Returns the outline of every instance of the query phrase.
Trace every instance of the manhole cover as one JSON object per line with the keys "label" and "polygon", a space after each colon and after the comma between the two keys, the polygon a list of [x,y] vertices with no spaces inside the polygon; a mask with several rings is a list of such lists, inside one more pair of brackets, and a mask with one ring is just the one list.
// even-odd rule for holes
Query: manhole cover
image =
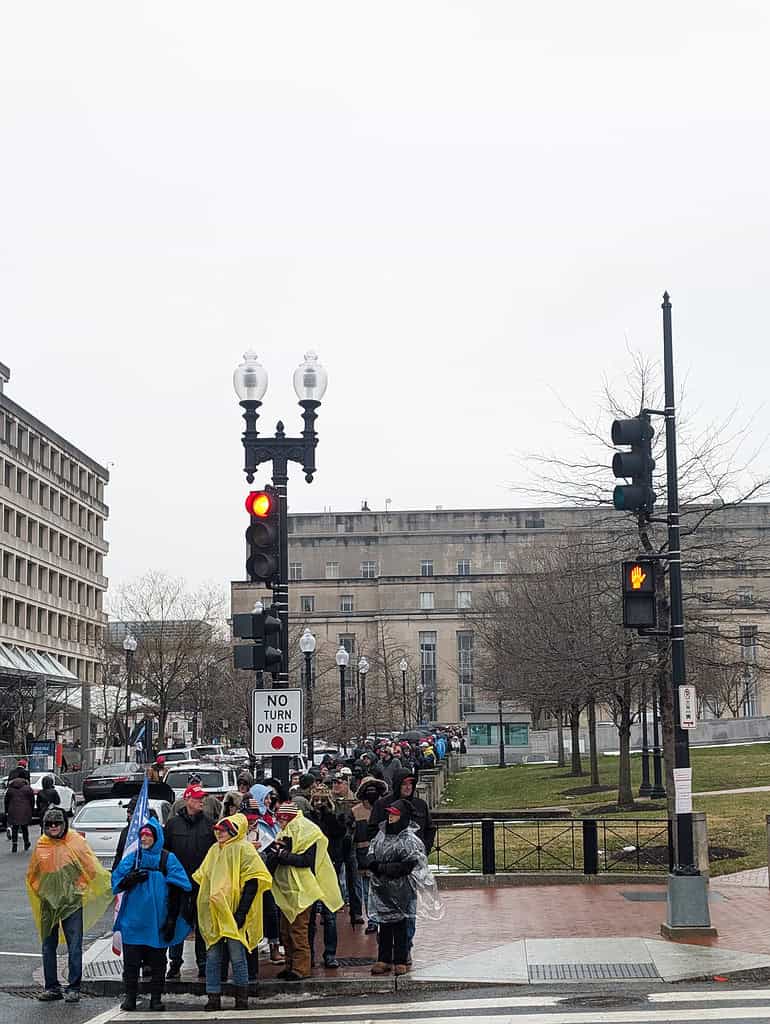
{"label": "manhole cover", "polygon": [[606,995],[608,996],[577,996],[569,997],[559,1001],[559,1005],[579,1008],[584,1007],[599,1009],[605,1009],[620,1008],[632,1005],[648,1004],[647,996]]}
{"label": "manhole cover", "polygon": [[583,981],[637,979],[659,979],[658,974],[653,963],[599,963],[587,964],[583,963],[563,964],[529,964],[529,981],[534,982],[559,981]]}

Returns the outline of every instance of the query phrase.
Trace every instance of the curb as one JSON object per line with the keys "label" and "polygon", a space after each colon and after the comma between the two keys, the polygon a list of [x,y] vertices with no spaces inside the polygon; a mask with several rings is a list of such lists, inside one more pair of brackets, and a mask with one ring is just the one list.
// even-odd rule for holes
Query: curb
{"label": "curb", "polygon": [[493,874],[443,874],[438,873],[434,875],[439,890],[474,889],[505,887],[572,885],[584,885],[597,886],[618,884],[625,885],[666,885],[668,875],[622,872],[610,872],[594,875],[570,872],[510,873],[501,872]]}
{"label": "curb", "polygon": [[[301,993],[317,997],[350,996],[374,994],[392,994],[399,991],[419,991],[426,992],[459,991],[474,988],[521,986],[528,984],[524,982],[429,980],[407,977],[331,979],[313,978],[293,983],[268,980],[250,984],[248,993],[252,997],[269,998],[276,996]],[[82,990],[92,996],[115,996],[124,994],[123,982],[118,980],[91,980],[82,982]],[[179,995],[190,995],[205,996],[205,986],[203,982],[172,982],[166,984],[164,994],[168,996]],[[222,989],[222,995],[230,996],[235,994],[233,985],[227,982]],[[140,994],[149,994],[149,984],[143,981],[139,987]]]}

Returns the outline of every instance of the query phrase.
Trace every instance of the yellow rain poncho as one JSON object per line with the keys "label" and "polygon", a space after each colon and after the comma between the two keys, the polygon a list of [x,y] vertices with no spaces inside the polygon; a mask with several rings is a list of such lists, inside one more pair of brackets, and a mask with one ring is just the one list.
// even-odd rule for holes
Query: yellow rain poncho
{"label": "yellow rain poncho", "polygon": [[302,854],[316,843],[315,870],[279,864],[275,872],[273,893],[277,906],[290,923],[304,910],[320,899],[330,911],[335,912],[344,906],[336,874],[328,853],[328,840],[319,827],[304,817],[301,811],[288,823],[275,839],[291,838],[291,853]]}
{"label": "yellow rain poncho", "polygon": [[[199,929],[207,947],[214,946],[222,937],[238,940],[250,951],[256,947],[263,936],[262,893],[273,885],[271,876],[253,845],[247,841],[248,822],[244,814],[237,814],[227,819],[235,825],[238,834],[223,844],[217,843],[210,848],[202,864],[192,877],[200,887],[197,903]],[[258,891],[251,905],[243,927],[239,931],[234,918],[245,883],[253,879],[258,881]]]}
{"label": "yellow rain poncho", "polygon": [[110,875],[100,864],[90,847],[79,834],[67,831],[61,838],[52,838],[44,834],[38,842],[31,856],[26,877],[27,890],[33,914],[41,939],[45,940],[59,923],[82,907],[84,932],[97,923],[113,901]]}

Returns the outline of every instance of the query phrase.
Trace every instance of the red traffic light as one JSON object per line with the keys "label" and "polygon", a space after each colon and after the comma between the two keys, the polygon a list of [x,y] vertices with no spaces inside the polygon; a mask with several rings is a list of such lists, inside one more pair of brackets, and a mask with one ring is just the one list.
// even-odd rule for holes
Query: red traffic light
{"label": "red traffic light", "polygon": [[251,491],[246,499],[245,506],[248,513],[253,516],[260,518],[268,518],[272,509],[273,500],[269,494],[264,491]]}

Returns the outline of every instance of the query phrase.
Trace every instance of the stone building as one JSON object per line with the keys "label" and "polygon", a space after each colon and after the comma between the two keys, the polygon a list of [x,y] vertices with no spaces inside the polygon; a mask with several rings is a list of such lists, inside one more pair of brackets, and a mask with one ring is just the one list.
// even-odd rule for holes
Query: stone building
{"label": "stone building", "polygon": [[[619,515],[606,509],[569,508],[370,511],[298,514],[289,516],[290,612],[292,627],[309,625],[327,659],[341,643],[350,651],[350,685],[356,687],[356,664],[363,653],[372,664],[371,672],[390,672],[397,689],[401,683],[400,662],[406,659],[407,720],[416,720],[420,700],[425,720],[443,722],[475,721],[481,734],[486,725],[478,720],[483,707],[483,681],[478,676],[472,614],[483,593],[506,586],[510,572],[525,563],[528,552],[563,541],[566,536],[581,531],[607,535],[618,531]],[[762,638],[770,635],[770,504],[754,503],[714,511],[698,532],[697,551],[688,567],[685,553],[686,610],[714,623],[712,629],[735,638],[746,666],[747,684],[739,715],[770,714],[770,697],[757,670],[764,660]],[[253,585],[235,582],[232,595],[233,612],[249,611],[257,594]],[[493,744],[497,720],[491,717],[488,731]],[[705,718],[716,711],[702,708]]]}
{"label": "stone building", "polygon": [[[5,394],[2,387],[11,377],[7,367],[0,365],[0,645],[7,655],[0,658],[0,689],[6,694],[21,686],[33,689],[35,700],[35,733],[46,731],[45,694],[51,687],[80,685],[83,691],[81,729],[88,733],[90,687],[100,681],[102,635],[106,619],[102,606],[107,583],[103,564],[109,548],[103,534],[108,512],[104,493],[109,471]],[[20,658],[38,670],[21,670]]]}

